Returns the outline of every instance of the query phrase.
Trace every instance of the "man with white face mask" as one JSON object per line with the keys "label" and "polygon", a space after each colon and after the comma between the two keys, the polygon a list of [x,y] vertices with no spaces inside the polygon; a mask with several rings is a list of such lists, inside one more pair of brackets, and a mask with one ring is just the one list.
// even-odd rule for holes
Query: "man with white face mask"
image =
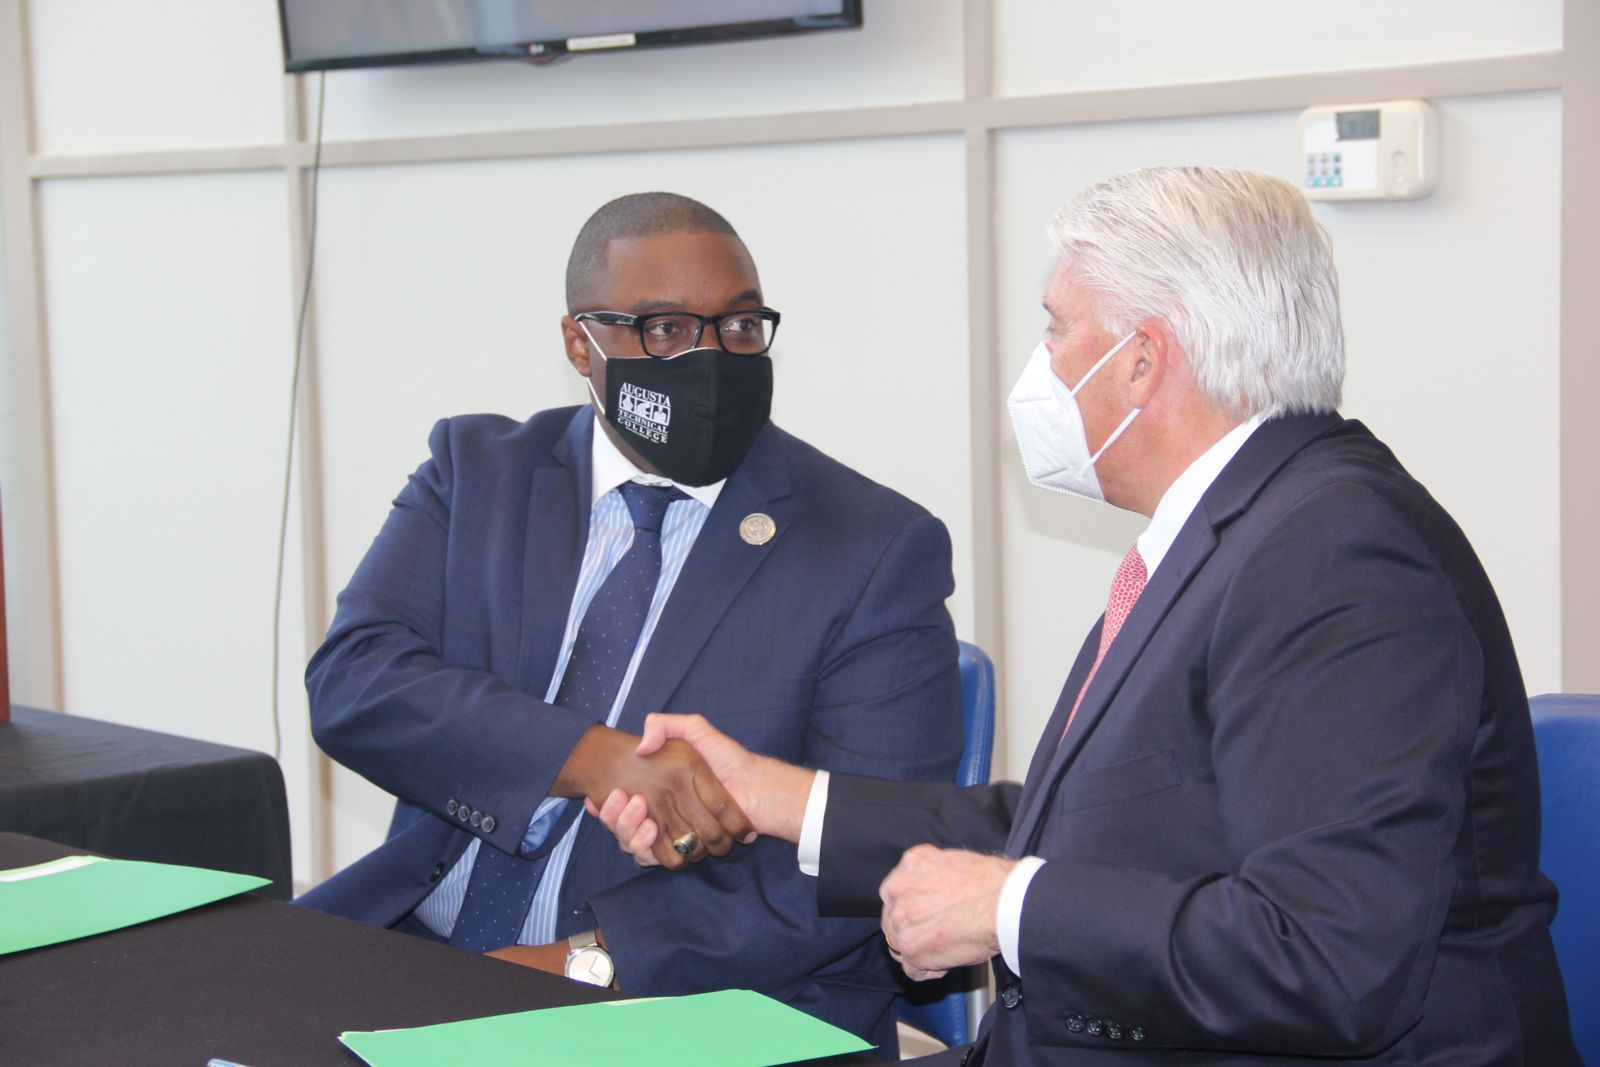
{"label": "man with white face mask", "polygon": [[[975,1046],[949,1061],[1010,1065],[1380,1063],[1577,1065],[1548,928],[1557,894],[1537,870],[1539,796],[1527,702],[1510,637],[1493,591],[1462,532],[1365,427],[1337,416],[1344,352],[1331,247],[1301,195],[1284,180],[1234,169],[1182,168],[1123,173],[1080,194],[1051,223],[1061,260],[1044,298],[1048,330],[1008,401],[1024,465],[1033,484],[1138,511],[1151,520],[1116,572],[1104,617],[1083,643],[1024,782],[963,790],[824,774],[750,755],[701,720],[659,716],[647,723],[641,753],[670,736],[695,743],[762,833],[798,842],[801,868],[819,872],[819,904],[827,914],[877,914],[892,950],[912,979],[992,961],[998,996]],[[644,799],[610,796],[601,815],[643,863],[659,830]]]}

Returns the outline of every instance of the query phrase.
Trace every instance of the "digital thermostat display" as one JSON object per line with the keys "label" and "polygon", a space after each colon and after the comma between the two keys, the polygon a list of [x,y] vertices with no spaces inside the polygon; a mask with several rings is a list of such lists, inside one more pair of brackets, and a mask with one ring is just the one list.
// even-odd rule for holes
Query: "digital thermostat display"
{"label": "digital thermostat display", "polygon": [[1336,133],[1338,141],[1363,140],[1375,140],[1379,138],[1381,123],[1381,110],[1361,110],[1359,111],[1340,111],[1335,114]]}

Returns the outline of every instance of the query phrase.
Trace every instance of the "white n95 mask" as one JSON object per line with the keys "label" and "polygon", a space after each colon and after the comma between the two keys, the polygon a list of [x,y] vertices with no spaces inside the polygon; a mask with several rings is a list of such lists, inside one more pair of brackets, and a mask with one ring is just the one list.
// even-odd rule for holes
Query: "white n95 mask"
{"label": "white n95 mask", "polygon": [[1094,454],[1090,453],[1081,412],[1075,397],[1094,374],[1136,335],[1136,330],[1120,340],[1085,373],[1074,389],[1069,390],[1051,369],[1049,349],[1043,340],[1037,345],[1006,402],[1027,477],[1032,485],[1096,501],[1106,500],[1093,467],[1098,459],[1122,434],[1142,410],[1135,407]]}

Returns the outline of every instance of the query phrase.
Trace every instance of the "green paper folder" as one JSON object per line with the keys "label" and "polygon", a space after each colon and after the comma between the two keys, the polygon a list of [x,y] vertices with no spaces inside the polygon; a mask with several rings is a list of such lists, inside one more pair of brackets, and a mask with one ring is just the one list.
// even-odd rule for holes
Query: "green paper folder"
{"label": "green paper folder", "polygon": [[36,866],[0,871],[0,955],[61,943],[124,928],[188,910],[267,885],[270,879],[183,866],[76,855]]}
{"label": "green paper folder", "polygon": [[401,1030],[343,1033],[339,1039],[371,1067],[437,1067],[448,1064],[471,1064],[477,1067],[596,1067],[768,1067],[871,1049],[871,1045],[848,1033],[758,993],[746,990],[727,990],[681,997],[629,1000],[530,1011]]}

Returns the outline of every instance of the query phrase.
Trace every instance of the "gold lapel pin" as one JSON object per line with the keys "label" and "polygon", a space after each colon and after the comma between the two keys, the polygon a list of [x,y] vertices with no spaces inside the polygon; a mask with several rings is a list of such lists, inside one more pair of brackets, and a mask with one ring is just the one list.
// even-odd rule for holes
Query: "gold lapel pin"
{"label": "gold lapel pin", "polygon": [[771,540],[776,531],[776,525],[772,518],[764,513],[757,512],[746,516],[740,524],[739,531],[742,540],[748,544],[759,546]]}

